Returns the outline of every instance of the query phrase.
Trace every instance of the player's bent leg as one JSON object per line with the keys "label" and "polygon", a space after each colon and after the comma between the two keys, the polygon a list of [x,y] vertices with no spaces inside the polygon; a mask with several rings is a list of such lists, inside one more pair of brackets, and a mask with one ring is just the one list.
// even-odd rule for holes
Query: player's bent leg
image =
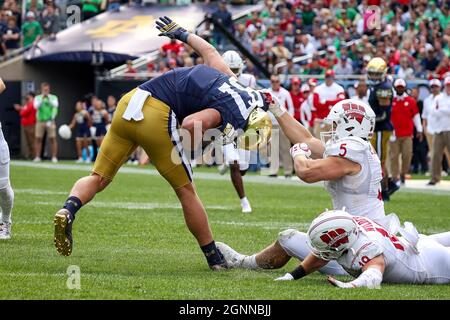
{"label": "player's bent leg", "polygon": [[14,198],[14,193],[10,183],[9,176],[9,163],[10,159],[9,154],[9,150],[5,140],[4,141],[3,135],[0,128],[0,208],[1,216],[2,228],[0,232],[0,240],[6,240],[11,238],[11,227],[12,223],[11,218],[11,214],[13,206]]}
{"label": "player's bent leg", "polygon": [[[295,257],[302,261],[306,258],[311,251],[308,245],[307,241],[308,237],[307,234],[294,229],[290,229],[280,232],[278,238],[278,242],[288,256]],[[336,261],[330,261],[327,265],[318,270],[320,272],[329,275],[349,275]]]}
{"label": "player's bent leg", "polygon": [[255,261],[259,268],[266,269],[277,269],[282,267],[287,264],[291,257],[283,248],[277,240],[276,242],[269,246],[264,249],[260,252],[255,255]]}
{"label": "player's bent leg", "polygon": [[87,176],[80,179],[74,184],[69,197],[66,201],[62,209],[61,209],[55,214],[54,221],[55,232],[54,233],[54,242],[58,253],[65,256],[71,255],[73,246],[72,228],[73,222],[75,219],[75,215],[81,207],[93,199],[95,195],[103,190],[111,181],[104,178],[95,173],[90,176]]}
{"label": "player's bent leg", "polygon": [[217,247],[222,253],[227,263],[230,268],[238,268],[255,270],[258,269],[275,269],[280,268],[286,264],[290,259],[291,257],[287,255],[281,246],[276,242],[267,247],[258,253],[250,255],[245,255],[238,252],[225,243],[217,242]]}
{"label": "player's bent leg", "polygon": [[55,214],[54,221],[54,242],[58,253],[65,256],[71,255],[73,246],[72,227],[76,214],[83,206],[93,199],[96,194],[104,189],[110,183],[120,167],[137,146],[135,142],[130,139],[126,136],[130,130],[122,123],[125,121],[120,118],[114,118],[118,121],[114,121],[109,131],[104,140],[100,151],[95,162],[92,175],[79,179],[74,185],[70,194],[63,207]]}
{"label": "player's bent leg", "polygon": [[205,245],[209,243],[213,240],[211,231],[208,223],[208,219],[204,208],[196,192],[192,183],[187,184],[187,185],[177,189],[175,191],[180,201],[183,210],[186,223],[190,231],[194,235],[198,242],[200,246]]}
{"label": "player's bent leg", "polygon": [[244,213],[250,213],[252,210],[250,203],[247,198],[245,194],[242,176],[239,163],[235,160],[230,166],[230,176],[234,187],[239,197],[241,204],[243,214]]}
{"label": "player's bent leg", "polygon": [[426,276],[425,283],[430,284],[450,284],[450,248],[446,247],[441,244],[436,242],[432,237],[426,236],[420,239],[418,243],[418,247],[420,258],[424,265],[426,270]]}
{"label": "player's bent leg", "polygon": [[220,251],[216,247],[209,224],[207,215],[202,203],[198,197],[192,182],[186,185],[176,189],[175,191],[181,203],[186,223],[190,232],[194,235],[206,258],[209,266],[213,270],[218,270],[225,269],[228,267]]}
{"label": "player's bent leg", "polygon": [[450,247],[450,232],[443,232],[445,233],[441,233],[430,235],[429,234],[429,238],[433,239],[433,240],[442,245],[445,247]]}

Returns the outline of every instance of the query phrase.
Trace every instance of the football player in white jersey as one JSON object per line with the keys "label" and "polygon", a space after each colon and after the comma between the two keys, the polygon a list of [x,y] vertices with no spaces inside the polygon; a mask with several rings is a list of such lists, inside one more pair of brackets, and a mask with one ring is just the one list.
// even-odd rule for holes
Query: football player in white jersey
{"label": "football player in white jersey", "polygon": [[436,236],[447,239],[447,247],[435,241],[435,236],[419,236],[415,230],[411,229],[410,238],[397,237],[375,222],[368,218],[359,216],[353,216],[342,210],[325,211],[312,222],[307,233],[302,235],[303,239],[311,247],[311,251],[295,270],[275,280],[295,280],[303,277],[323,267],[331,261],[335,261],[352,276],[357,278],[350,282],[342,282],[329,275],[328,280],[332,285],[342,288],[351,288],[360,287],[379,288],[381,283],[423,284],[450,284],[450,231]]}
{"label": "football player in white jersey", "polygon": [[[224,163],[219,166],[219,172],[222,176],[230,167],[230,174],[232,182],[240,199],[243,214],[244,213],[250,213],[252,210],[250,203],[245,194],[242,177],[246,172],[249,167],[250,155],[250,151],[242,148],[238,148],[234,143],[230,143],[230,144],[223,146]],[[235,51],[230,50],[225,52],[222,56],[225,62],[234,74],[237,76],[239,83],[246,87],[256,89],[256,80],[254,76],[250,74],[243,74],[242,72],[244,65],[243,61],[239,54]]]}
{"label": "football player in white jersey", "polygon": [[[0,218],[0,240],[6,240],[11,238],[11,213],[13,205],[14,195],[12,188],[10,184],[9,175],[9,164],[10,158],[9,149],[7,143],[4,138],[0,122]],[[2,79],[0,77],[0,94],[6,89],[5,85]]]}
{"label": "football player in white jersey", "polygon": [[[370,142],[374,131],[375,115],[369,105],[361,101],[348,99],[339,102],[333,106],[325,120],[331,125],[331,131],[322,135],[321,140],[314,138],[308,130],[289,115],[275,100],[272,104],[270,110],[277,118],[284,132],[294,145],[291,149],[295,170],[298,177],[308,183],[324,181],[326,189],[331,195],[334,209],[338,210],[344,207],[350,214],[368,217],[381,225],[394,234],[401,230],[398,218],[395,214],[385,215],[384,206],[381,195],[381,186],[382,174],[380,161]],[[295,230],[286,230],[279,234],[277,241],[257,254],[245,256],[238,253],[225,244],[219,244],[220,249],[231,266],[254,269],[259,268],[278,268],[284,265],[292,256],[291,243],[290,239],[301,233]],[[320,270],[329,274],[347,274],[337,263],[330,263]],[[305,258],[310,251],[305,241],[294,242]]]}

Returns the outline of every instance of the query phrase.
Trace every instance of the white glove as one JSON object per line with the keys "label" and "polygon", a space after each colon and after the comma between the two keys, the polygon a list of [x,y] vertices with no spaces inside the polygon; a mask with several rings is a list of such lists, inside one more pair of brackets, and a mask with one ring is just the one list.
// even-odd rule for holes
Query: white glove
{"label": "white glove", "polygon": [[276,278],[276,279],[273,280],[275,281],[290,281],[294,280],[293,276],[289,273],[286,273],[284,276]]}
{"label": "white glove", "polygon": [[356,287],[353,284],[349,283],[342,282],[330,276],[327,277],[328,282],[334,286],[341,288],[347,289],[354,288]]}
{"label": "white glove", "polygon": [[51,128],[53,122],[54,121],[50,120],[46,122],[46,126],[47,128]]}
{"label": "white glove", "polygon": [[272,95],[271,93],[266,90],[261,91],[265,99],[269,106],[268,109],[275,117],[281,117],[286,111],[286,109],[282,106],[280,104],[277,98]]}
{"label": "white glove", "polygon": [[292,159],[295,159],[296,156],[302,155],[306,157],[306,158],[310,158],[311,154],[311,151],[306,143],[297,143],[292,147],[290,148],[290,152]]}

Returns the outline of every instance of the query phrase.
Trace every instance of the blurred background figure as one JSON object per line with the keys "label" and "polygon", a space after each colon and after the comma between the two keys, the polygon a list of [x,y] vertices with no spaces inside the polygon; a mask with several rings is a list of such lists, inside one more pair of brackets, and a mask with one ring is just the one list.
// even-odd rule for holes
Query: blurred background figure
{"label": "blurred background figure", "polygon": [[33,92],[29,92],[26,96],[24,105],[16,104],[14,106],[15,110],[19,113],[21,121],[21,125],[25,138],[27,149],[25,157],[32,160],[36,153],[35,150],[35,137],[36,115],[36,110],[34,107],[34,99],[35,95]]}
{"label": "blurred background figure", "polygon": [[444,149],[450,150],[450,76],[447,76],[444,81],[444,90],[435,100],[434,107],[430,108],[430,111],[428,120],[434,122],[434,129],[432,151],[432,164],[431,179],[428,184],[433,185],[441,181],[442,164],[442,160],[444,152]]}
{"label": "blurred background figure", "polygon": [[[279,172],[280,165],[279,161],[281,161],[284,170],[284,174],[286,178],[290,178],[292,176],[293,168],[293,162],[289,152],[291,145],[289,140],[282,131],[277,121],[274,116],[270,114],[272,121],[273,126],[273,130],[277,130],[279,134],[279,149],[279,159],[278,163],[271,163],[270,174],[269,176],[273,177],[277,177]],[[272,88],[268,89],[270,93],[276,97],[279,101],[281,105],[285,106],[291,116],[294,116],[294,107],[290,93],[286,89],[281,86],[281,82],[279,76],[273,74],[270,79]]]}
{"label": "blurred background figure", "polygon": [[324,122],[325,117],[327,116],[332,106],[338,102],[345,99],[345,91],[343,87],[335,82],[335,74],[332,69],[328,69],[325,74],[325,81],[321,84],[316,87],[314,91],[314,98],[313,102],[315,110],[315,116],[313,132],[315,137],[320,139],[321,132],[329,131],[328,127]]}
{"label": "blurred background figure", "polygon": [[91,100],[92,107],[90,111],[90,114],[92,121],[91,133],[96,143],[97,149],[101,147],[101,144],[106,133],[107,132],[106,127],[110,122],[110,118],[103,101],[94,95]]}
{"label": "blurred background figure", "polygon": [[40,162],[43,148],[43,140],[45,133],[50,141],[51,151],[51,161],[54,163],[58,162],[57,155],[56,125],[55,120],[58,113],[59,103],[58,97],[50,93],[50,85],[44,81],[41,85],[41,94],[36,96],[34,99],[34,106],[37,111],[37,119],[35,137],[36,137],[35,144],[35,150],[36,152],[34,160],[36,162]]}
{"label": "blurred background figure", "polygon": [[[91,163],[91,156],[89,147],[90,145],[90,139],[91,135],[90,128],[92,126],[92,122],[91,117],[88,111],[86,110],[82,101],[77,101],[75,108],[75,113],[69,127],[73,130],[75,129],[75,140],[78,158],[76,162],[81,163],[85,162],[87,163]],[[86,155],[86,160],[83,160],[83,149],[85,149]]]}
{"label": "blurred background figure", "polygon": [[[415,99],[406,93],[406,83],[404,79],[397,79],[394,83],[395,92],[392,104],[391,120],[394,128],[394,131],[390,139],[390,156],[391,172],[394,184],[400,181],[401,184],[405,184],[405,176],[409,173],[413,152],[413,143],[414,127],[416,128],[417,136],[420,141],[423,139],[423,132],[419,109],[418,108]],[[401,157],[401,169],[399,163]]]}
{"label": "blurred background figure", "polygon": [[356,81],[354,85],[354,86],[356,90],[356,94],[350,98],[353,99],[358,100],[368,104],[369,102],[369,91],[365,80],[363,78],[362,80]]}

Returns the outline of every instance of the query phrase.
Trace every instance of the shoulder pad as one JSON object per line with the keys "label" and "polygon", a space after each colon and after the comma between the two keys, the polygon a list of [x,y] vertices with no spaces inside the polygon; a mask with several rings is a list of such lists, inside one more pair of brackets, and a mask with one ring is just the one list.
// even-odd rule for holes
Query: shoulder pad
{"label": "shoulder pad", "polygon": [[324,157],[335,156],[346,158],[354,162],[361,164],[364,160],[365,152],[368,147],[367,142],[360,138],[356,137],[347,137],[338,140],[334,143],[327,145],[325,150]]}
{"label": "shoulder pad", "polygon": [[376,242],[369,239],[366,240],[368,241],[361,246],[353,249],[356,250],[354,259],[351,264],[359,267],[362,267],[367,263],[384,252],[383,247]]}

